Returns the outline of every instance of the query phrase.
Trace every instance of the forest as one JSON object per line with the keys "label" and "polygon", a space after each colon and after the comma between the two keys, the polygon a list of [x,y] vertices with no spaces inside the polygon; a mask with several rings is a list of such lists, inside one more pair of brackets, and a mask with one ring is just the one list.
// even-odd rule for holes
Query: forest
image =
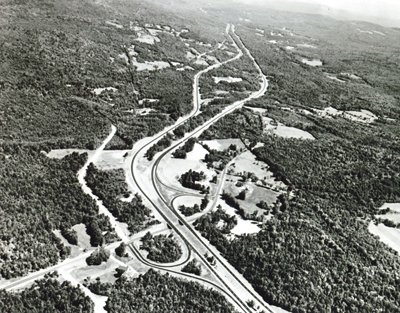
{"label": "forest", "polygon": [[103,204],[113,215],[120,222],[127,223],[128,229],[131,233],[136,233],[152,225],[159,223],[152,214],[152,211],[143,204],[141,196],[137,194],[133,197],[131,201],[122,201],[121,199],[130,197],[131,193],[128,189],[128,186],[125,179],[125,174],[122,169],[108,170],[100,170],[90,162],[85,179],[89,188],[91,188],[92,192],[102,200]]}
{"label": "forest", "polygon": [[182,255],[182,249],[178,241],[174,238],[172,232],[169,236],[162,234],[154,236],[148,231],[141,239],[142,244],[140,245],[140,249],[148,251],[147,258],[150,260],[161,263],[169,263],[177,261]]}
{"label": "forest", "polygon": [[374,203],[380,203],[384,201],[396,201],[400,190],[400,178],[398,174],[400,169],[398,158],[400,154],[369,145],[360,144],[337,138],[333,140],[326,139],[322,140],[306,141],[268,137],[263,138],[265,148],[254,149],[254,153],[258,159],[266,162],[277,179],[281,180],[297,189],[310,192],[326,199],[336,200],[337,198],[348,203],[354,203],[360,205],[359,212],[374,213]]}
{"label": "forest", "polygon": [[[0,52],[2,63],[0,74],[0,195],[3,200],[0,212],[0,276],[4,278],[18,277],[54,264],[68,256],[69,251],[52,232],[58,228],[71,244],[77,244],[76,235],[71,227],[80,223],[84,223],[91,237],[91,244],[97,246],[116,239],[106,217],[98,216],[98,210],[93,200],[83,193],[76,178],[77,171],[83,166],[87,156],[73,154],[60,160],[47,158],[45,153],[52,149],[79,148],[91,150],[97,148],[109,133],[111,123],[117,127],[117,133],[107,147],[113,149],[129,149],[139,139],[157,132],[192,109],[192,71],[177,71],[170,69],[159,71],[138,71],[118,57],[134,44],[139,60],[172,60],[187,64],[184,52],[186,48],[181,39],[162,33],[162,41],[152,46],[134,40],[138,35],[128,27],[133,17],[126,9],[122,15],[117,14],[126,28],[120,29],[108,25],[104,22],[115,17],[113,12],[93,2],[71,1],[6,1],[1,4],[2,16],[7,23],[0,23]],[[147,225],[149,212],[136,196],[128,208],[117,206],[114,211],[121,210],[120,218],[131,224],[130,231],[134,232]],[[155,111],[148,115],[135,114],[141,99],[157,99],[156,103],[143,101]],[[135,17],[140,26],[159,14],[143,6],[143,15]],[[94,93],[94,88],[113,87],[114,91],[106,90],[99,94]],[[171,25],[173,17],[169,13],[167,23]]]}
{"label": "forest", "polygon": [[[217,121],[206,130],[199,136],[199,140],[225,139],[234,138],[246,139],[253,143],[257,141],[262,134],[264,126],[261,117],[252,113],[252,111],[246,108],[239,108],[230,114],[225,116]],[[234,155],[235,149],[228,149],[225,154]],[[222,153],[222,152],[215,151],[220,158]],[[256,99],[248,104],[258,103]],[[211,149],[204,147],[210,151]],[[212,159],[212,154],[210,156]]]}
{"label": "forest", "polygon": [[400,257],[367,232],[367,223],[361,220],[352,212],[348,212],[345,204],[332,206],[332,204],[317,197],[307,196],[290,200],[288,209],[282,206],[273,219],[265,223],[263,230],[256,235],[244,235],[232,241],[223,252],[229,260],[244,276],[264,298],[268,303],[275,304],[294,312],[378,312],[383,308],[389,312],[399,312],[398,281],[396,277]]}
{"label": "forest", "polygon": [[56,228],[72,234],[71,226],[82,223],[86,225],[93,245],[98,245],[105,240],[102,232],[108,232],[105,236],[111,241],[115,238],[108,218],[103,215],[98,215],[98,209],[95,202],[88,195],[84,194],[78,181],[76,174],[86,161],[87,154],[72,153],[61,159],[50,159],[42,152],[42,148],[36,145],[2,144],[2,150],[0,166],[0,189],[2,201],[0,213],[0,231],[1,235],[0,256],[0,275],[4,278],[10,278],[25,275],[30,271],[35,271],[55,264],[69,255],[69,248],[65,247],[53,232]]}
{"label": "forest", "polygon": [[78,313],[82,312],[89,313],[94,313],[94,305],[91,299],[85,295],[79,287],[73,287],[70,282],[66,281],[62,282],[58,280],[58,274],[55,272],[47,275],[43,278],[34,282],[31,286],[19,292],[5,292],[4,290],[0,290],[0,311],[10,313],[46,312],[63,313]]}
{"label": "forest", "polygon": [[90,219],[86,224],[86,232],[90,237],[90,241],[91,245],[95,247],[100,246],[104,244],[108,244],[120,240],[114,229],[111,224],[109,217],[103,214],[99,214],[94,218]]}
{"label": "forest", "polygon": [[[237,225],[237,220],[236,216],[231,216],[224,211],[221,206],[217,206],[217,210],[202,216],[196,220],[193,224],[196,230],[200,231],[201,234],[210,241],[210,243],[218,249],[221,253],[225,254],[226,249],[229,249],[230,244],[224,235],[229,234],[232,229]],[[223,227],[219,227],[217,226],[220,221],[223,221]]]}
{"label": "forest", "polygon": [[[286,183],[293,192],[291,197],[282,193],[272,209],[273,218],[263,222],[262,230],[258,234],[237,236],[231,241],[227,241],[222,231],[216,227],[214,213],[199,218],[195,223],[196,227],[229,261],[253,286],[267,302],[295,312],[380,312],[382,308],[388,312],[400,312],[399,283],[397,272],[400,268],[400,259],[397,252],[385,245],[368,231],[370,221],[378,222],[374,216],[383,202],[398,202],[400,191],[400,150],[392,143],[398,141],[398,129],[386,124],[365,125],[350,122],[342,118],[327,120],[312,116],[303,116],[298,113],[280,114],[277,105],[268,104],[268,115],[288,125],[295,115],[306,121],[304,129],[310,131],[317,140],[299,140],[245,131],[239,135],[233,126],[233,121],[248,113],[238,110],[218,122],[208,130],[218,138],[232,136],[240,137],[244,142],[262,142],[262,146],[251,150],[258,160],[266,162],[276,178]],[[241,207],[233,195],[224,194],[226,202],[236,208]],[[254,120],[249,118],[242,129],[250,128]],[[261,200],[257,206],[264,206]]]}
{"label": "forest", "polygon": [[162,274],[152,269],[147,272],[140,275],[136,278],[129,279],[124,277],[118,279],[115,284],[96,282],[89,285],[89,289],[95,293],[108,296],[105,309],[110,313],[130,312],[134,313],[161,312],[171,313],[180,312],[197,312],[212,313],[216,312],[225,313],[235,312],[233,307],[221,293],[203,286],[196,282],[186,280],[174,277],[168,274]]}
{"label": "forest", "polygon": [[[15,13],[9,16],[9,26],[2,26],[2,42],[7,42],[2,48],[2,59],[6,65],[0,75],[2,90],[0,98],[1,107],[5,114],[1,116],[2,126],[1,140],[7,141],[25,141],[44,142],[52,148],[77,147],[92,149],[98,145],[105,134],[108,124],[113,123],[118,129],[117,135],[106,148],[121,149],[131,148],[134,142],[146,136],[151,136],[192,109],[192,72],[167,69],[160,71],[137,71],[134,66],[125,62],[120,56],[126,54],[126,46],[130,47],[134,44],[139,60],[173,60],[187,63],[186,59],[181,51],[186,49],[182,41],[171,36],[163,36],[163,42],[150,47],[144,43],[134,41],[135,31],[121,31],[112,27],[104,27],[104,21],[110,13],[105,9],[90,2],[83,11],[79,2],[70,0],[67,13],[63,1],[35,1],[25,3],[21,2],[9,9]],[[139,101],[143,99],[156,99],[160,101],[150,103],[150,108],[156,111],[147,115],[136,114],[136,110],[141,108]],[[104,91],[98,95],[92,91],[96,88],[109,86],[115,88],[114,92]],[[37,9],[37,14],[19,15],[19,11],[33,12]],[[172,45],[178,49],[167,50],[168,45]],[[129,25],[129,16],[123,18]],[[93,43],[89,47],[85,43],[89,41]]]}

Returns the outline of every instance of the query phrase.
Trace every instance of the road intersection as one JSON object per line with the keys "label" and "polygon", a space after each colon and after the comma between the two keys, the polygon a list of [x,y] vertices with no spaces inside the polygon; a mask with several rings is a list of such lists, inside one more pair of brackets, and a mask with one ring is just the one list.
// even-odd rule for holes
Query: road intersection
{"label": "road intersection", "polygon": [[[268,88],[268,82],[260,67],[235,31],[234,25],[228,24],[226,28],[226,33],[238,51],[237,55],[230,59],[223,62],[214,64],[199,72],[194,76],[193,89],[193,108],[189,115],[179,119],[174,125],[170,126],[151,138],[146,138],[135,145],[130,168],[131,177],[128,181],[133,189],[139,189],[142,194],[164,220],[164,226],[169,226],[179,237],[185,251],[182,259],[172,264],[160,264],[149,261],[144,257],[135,243],[141,236],[143,232],[128,237],[120,227],[119,223],[102,204],[86,185],[84,178],[88,164],[96,159],[116,132],[116,128],[112,126],[111,133],[78,173],[78,178],[85,193],[89,194],[97,203],[101,212],[109,216],[112,225],[121,239],[128,244],[132,254],[141,262],[147,266],[198,281],[216,289],[224,294],[235,306],[239,310],[245,312],[255,312],[245,302],[251,299],[262,311],[273,312],[270,308],[254,290],[251,286],[219,253],[208,241],[199,235],[190,223],[194,218],[184,218],[173,205],[176,198],[187,194],[184,190],[180,191],[176,190],[172,191],[173,197],[166,197],[165,186],[157,175],[158,165],[164,156],[190,138],[198,136],[219,119],[241,107],[248,101],[263,96]],[[175,129],[200,112],[200,98],[199,81],[202,74],[242,57],[245,53],[249,56],[259,73],[260,81],[260,89],[249,95],[246,99],[238,101],[228,106],[221,112],[176,142],[170,147],[160,153],[144,168],[138,161],[144,159],[144,155],[148,148],[159,140],[167,133]],[[47,268],[11,282],[1,287],[7,290],[12,290],[20,288],[30,282],[39,278],[52,271],[79,266],[89,256],[90,252],[84,252],[76,257],[67,259],[54,266]],[[212,279],[207,279],[182,272],[177,269],[191,259],[194,254],[212,274]],[[204,214],[210,211],[215,207],[222,185],[226,171],[225,169],[220,175],[218,185]],[[206,254],[215,257],[216,263],[212,265],[204,258]],[[158,226],[151,229],[158,229],[153,234],[164,231],[167,227]],[[114,249],[118,246],[119,242],[106,246],[109,250]]]}

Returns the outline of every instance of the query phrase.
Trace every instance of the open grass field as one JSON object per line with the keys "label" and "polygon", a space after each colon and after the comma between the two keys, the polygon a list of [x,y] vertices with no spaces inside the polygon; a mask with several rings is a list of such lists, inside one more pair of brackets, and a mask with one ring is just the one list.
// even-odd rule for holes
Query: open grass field
{"label": "open grass field", "polygon": [[[250,220],[243,220],[237,213],[236,215],[235,209],[227,205],[224,201],[220,199],[217,203],[217,206],[220,205],[224,211],[231,216],[236,216],[238,222],[236,226],[231,230],[231,234],[233,235],[252,234],[259,232],[261,230],[257,225],[257,224]],[[227,235],[227,239],[228,238],[232,239],[233,237],[231,235]],[[221,220],[222,224],[218,227],[222,228],[224,224]]]}
{"label": "open grass field", "polygon": [[76,224],[71,228],[77,232],[78,240],[78,246],[82,249],[87,249],[91,248],[90,240],[90,236],[87,234],[86,230],[86,226],[83,224]]}
{"label": "open grass field", "polygon": [[236,146],[238,150],[246,148],[245,147],[243,143],[240,139],[233,138],[231,139],[223,139],[207,140],[201,141],[205,144],[208,145],[211,149],[215,149],[220,151],[230,148],[228,147],[232,144],[236,145]]}
{"label": "open grass field", "polygon": [[399,242],[400,234],[400,229],[385,226],[384,224],[380,224],[376,225],[372,222],[371,222],[368,227],[369,232],[374,235],[378,236],[380,241],[381,241],[399,253],[400,253],[400,240]]}
{"label": "open grass field", "polygon": [[212,178],[214,174],[215,176],[215,171],[208,169],[205,162],[203,162],[205,156],[208,152],[201,145],[196,143],[192,152],[187,153],[186,159],[181,159],[173,158],[172,153],[168,153],[159,164],[159,171],[158,169],[159,176],[162,182],[166,184],[175,188],[184,188],[178,180],[180,176],[191,169],[191,170],[199,172],[203,171],[206,176],[204,180],[199,182],[207,187],[213,185],[209,182]]}

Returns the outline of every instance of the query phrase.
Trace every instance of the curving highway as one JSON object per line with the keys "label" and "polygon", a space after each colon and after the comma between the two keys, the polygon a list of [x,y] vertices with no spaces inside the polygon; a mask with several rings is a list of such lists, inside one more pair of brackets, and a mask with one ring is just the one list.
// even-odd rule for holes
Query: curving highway
{"label": "curving highway", "polygon": [[[168,153],[190,138],[198,135],[222,117],[234,111],[248,101],[262,96],[268,88],[268,82],[260,67],[244,45],[239,36],[235,34],[234,25],[228,24],[226,28],[226,33],[239,52],[236,56],[221,63],[215,64],[199,72],[194,76],[193,89],[193,108],[189,115],[178,120],[178,122],[151,138],[146,138],[135,146],[136,152],[132,155],[131,166],[131,177],[134,184],[154,207],[167,224],[179,236],[179,240],[185,250],[180,260],[169,264],[161,264],[149,261],[144,257],[135,243],[142,234],[135,234],[129,239],[117,224],[116,220],[106,208],[102,205],[85,184],[84,178],[88,164],[95,160],[115,133],[116,129],[113,125],[111,133],[79,172],[78,177],[84,191],[95,199],[101,211],[109,217],[118,234],[128,246],[137,259],[147,266],[198,281],[221,292],[242,312],[256,312],[246,304],[246,300],[254,300],[257,306],[268,312],[273,312],[257,293],[253,289],[247,281],[202,237],[197,233],[189,223],[199,215],[185,219],[173,206],[175,199],[185,195],[198,196],[198,194],[175,188],[171,189],[174,195],[169,202],[159,186],[165,185],[157,175],[158,166],[163,157]],[[200,103],[199,80],[202,74],[206,72],[238,59],[244,55],[245,52],[253,62],[259,73],[261,81],[260,89],[245,99],[236,102],[228,106],[220,113],[212,118],[159,154],[156,159],[144,165],[138,161],[144,160],[144,155],[147,149],[159,140],[168,132],[175,129],[200,112]],[[15,289],[52,271],[73,266],[79,266],[91,252],[86,252],[74,258],[66,260],[56,265],[13,281],[1,287],[10,290]],[[207,279],[179,271],[179,267],[191,259],[194,253],[212,275],[212,279]],[[201,214],[207,213],[215,207],[222,185],[226,169],[221,174],[220,180],[208,208]],[[216,261],[216,265],[212,267],[203,255],[213,255]],[[108,249],[114,249],[119,243],[118,242],[107,246]],[[163,230],[158,228],[158,232]]]}
{"label": "curving highway", "polygon": [[[238,36],[234,32],[234,26],[228,24],[226,32],[238,50],[238,54],[233,58],[222,63],[216,64],[205,69],[196,74],[194,78],[193,91],[194,107],[191,113],[185,118],[161,133],[139,149],[133,156],[131,164],[131,171],[133,180],[142,193],[158,212],[167,223],[185,243],[187,249],[192,250],[214,276],[215,282],[208,282],[217,284],[231,300],[245,312],[255,312],[246,305],[246,300],[254,300],[256,305],[269,312],[273,312],[256,292],[255,292],[247,281],[221,257],[219,253],[206,242],[165,198],[160,190],[160,184],[166,185],[161,182],[157,174],[158,165],[165,155],[190,138],[198,135],[222,117],[232,112],[243,105],[247,101],[260,97],[265,93],[268,87],[268,82],[260,67],[250,53]],[[253,92],[248,98],[238,101],[227,107],[220,113],[203,124],[157,156],[153,162],[148,163],[148,170],[137,175],[137,169],[140,168],[139,160],[143,160],[144,154],[148,147],[155,143],[168,132],[181,125],[187,120],[198,113],[200,108],[199,77],[204,73],[239,58],[243,55],[243,49],[250,58],[259,72],[261,80],[261,87],[257,92]],[[213,255],[217,263],[216,267],[211,266],[204,257],[205,252],[209,255]],[[221,187],[221,181],[220,184],[212,204],[214,207]],[[156,267],[153,263],[153,267],[165,269],[162,265],[158,264]],[[137,248],[131,245],[130,246],[137,255]],[[174,188],[178,192],[183,193],[186,191],[180,191]],[[241,47],[235,42],[237,41]]]}

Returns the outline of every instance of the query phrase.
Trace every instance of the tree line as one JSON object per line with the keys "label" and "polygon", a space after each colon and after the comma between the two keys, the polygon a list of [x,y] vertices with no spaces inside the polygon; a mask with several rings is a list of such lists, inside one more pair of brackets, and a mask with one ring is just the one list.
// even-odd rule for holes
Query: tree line
{"label": "tree line", "polygon": [[168,274],[162,274],[150,268],[145,274],[141,274],[135,278],[127,278],[123,276],[117,280],[114,284],[108,283],[102,283],[98,281],[89,285],[89,289],[94,293],[104,295],[108,297],[105,308],[107,312],[111,313],[116,312],[128,312],[142,313],[154,311],[171,313],[180,312],[191,312],[189,313],[202,312],[209,313],[216,312],[225,313],[236,312],[233,307],[222,294],[212,289],[205,287],[197,282],[177,278]]}
{"label": "tree line", "polygon": [[87,154],[72,153],[61,159],[51,159],[41,152],[42,148],[36,145],[2,144],[1,148],[2,152],[0,165],[1,181],[0,191],[3,202],[0,223],[0,231],[3,244],[0,248],[0,276],[7,279],[24,275],[31,271],[35,271],[55,264],[69,255],[70,247],[65,247],[53,232],[53,230],[60,229],[72,245],[77,243],[76,233],[70,228],[74,225],[82,223],[86,225],[93,245],[100,244],[104,240],[103,231],[111,241],[115,236],[107,217],[98,214],[98,209],[94,200],[83,192],[77,179],[76,174],[87,160]]}
{"label": "tree line", "polygon": [[121,199],[130,197],[132,193],[128,190],[128,186],[125,179],[125,175],[123,169],[107,170],[100,170],[90,162],[85,178],[85,179],[89,188],[91,188],[92,192],[102,200],[103,204],[113,215],[117,220],[128,224],[128,230],[132,233],[138,232],[152,225],[159,223],[159,221],[155,220],[151,210],[144,205],[141,196],[137,194],[134,195],[130,201],[122,201]]}
{"label": "tree line", "polygon": [[19,292],[7,292],[3,290],[0,290],[0,308],[1,312],[15,313],[26,312],[33,312],[39,309],[41,312],[70,313],[86,312],[90,313],[94,312],[94,304],[90,298],[78,287],[73,287],[70,282],[66,281],[62,282],[58,280],[58,274],[55,272],[45,275],[45,277],[36,281],[29,287]]}

